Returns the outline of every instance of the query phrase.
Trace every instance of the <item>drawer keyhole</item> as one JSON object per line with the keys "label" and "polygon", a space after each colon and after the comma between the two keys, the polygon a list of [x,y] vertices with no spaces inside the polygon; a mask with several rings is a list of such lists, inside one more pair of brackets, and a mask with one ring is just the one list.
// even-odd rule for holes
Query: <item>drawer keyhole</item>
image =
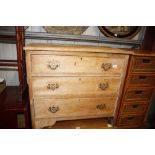
{"label": "drawer keyhole", "polygon": [[131,107],[135,108],[138,108],[139,105],[134,105]]}
{"label": "drawer keyhole", "polygon": [[142,94],[143,91],[135,91],[135,94]]}
{"label": "drawer keyhole", "polygon": [[151,60],[149,59],[143,59],[143,63],[150,63]]}

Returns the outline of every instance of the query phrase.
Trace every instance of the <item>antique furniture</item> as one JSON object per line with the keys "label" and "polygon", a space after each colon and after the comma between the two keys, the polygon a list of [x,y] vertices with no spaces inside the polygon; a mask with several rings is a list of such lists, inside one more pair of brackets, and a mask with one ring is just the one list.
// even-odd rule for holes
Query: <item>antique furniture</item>
{"label": "antique furniture", "polygon": [[119,128],[130,128],[142,126],[148,110],[154,86],[155,58],[153,53],[141,51],[109,48],[105,47],[89,46],[58,45],[51,44],[30,44],[25,47],[29,90],[30,103],[32,122],[32,128],[42,128],[54,125],[56,121],[65,120],[83,119],[104,117],[113,118],[113,123]]}
{"label": "antique furniture", "polygon": [[[24,36],[24,27],[8,27],[3,27],[5,30],[0,32],[0,41],[3,43],[16,43],[17,51],[17,60],[8,60],[0,59],[0,66],[1,66],[0,70],[5,71],[18,71],[19,79],[19,86],[7,86],[5,90],[0,94],[0,128],[30,128],[31,124],[30,122],[29,101],[27,88],[26,75],[26,74],[25,53],[23,49],[25,39]],[[15,30],[14,35],[8,35],[6,29],[7,31],[8,28]]]}
{"label": "antique furniture", "polygon": [[[108,48],[101,48],[89,46],[71,46],[59,45],[33,44],[25,47],[26,53],[27,68],[29,91],[31,109],[32,127],[35,128],[41,128],[52,125],[57,121],[62,120],[69,120],[85,118],[109,117],[116,118],[118,109],[118,104],[120,99],[126,71],[128,62],[128,55],[122,54],[124,50],[119,49],[115,50]],[[125,52],[130,53],[129,50]]]}
{"label": "antique furniture", "polygon": [[121,105],[117,122],[117,126],[125,128],[125,127],[129,128],[138,127],[142,125],[143,125],[143,121],[145,120],[147,115],[146,114],[152,98],[151,99],[154,90],[155,84],[155,57],[143,54],[141,55],[134,55],[130,57],[130,62],[128,68],[124,89],[123,91]]}

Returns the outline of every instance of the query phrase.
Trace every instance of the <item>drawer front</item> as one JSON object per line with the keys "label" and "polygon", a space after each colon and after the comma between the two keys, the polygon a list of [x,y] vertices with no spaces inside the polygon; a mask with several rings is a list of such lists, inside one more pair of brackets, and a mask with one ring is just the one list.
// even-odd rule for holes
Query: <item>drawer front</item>
{"label": "drawer front", "polygon": [[115,107],[117,99],[115,98],[73,98],[69,98],[67,99],[36,99],[34,100],[35,112],[35,118],[52,118],[65,117],[69,117],[94,116],[98,115],[107,116],[112,116],[114,115]]}
{"label": "drawer front", "polygon": [[32,68],[31,72],[34,74],[81,74],[90,74],[92,73],[105,75],[108,74],[121,74],[122,71],[125,63],[125,59],[123,58],[114,58],[109,56],[103,57],[96,57],[78,56],[74,56],[46,55],[31,55]]}
{"label": "drawer front", "polygon": [[132,70],[134,72],[155,72],[155,57],[133,57],[133,61]]}
{"label": "drawer front", "polygon": [[143,121],[144,117],[142,116],[130,116],[126,117],[120,117],[118,121],[118,126],[124,126],[137,125],[141,125]]}
{"label": "drawer front", "polygon": [[138,88],[140,89],[136,88],[138,89],[129,88],[128,90],[127,88],[124,99],[125,101],[132,100],[143,100],[141,101],[145,100],[149,100],[152,94],[152,90],[154,89],[150,88]]}
{"label": "drawer front", "polygon": [[138,85],[143,86],[141,85],[146,86],[154,86],[155,84],[155,75],[141,74],[137,74],[139,75],[130,75],[128,80],[128,84],[131,85]]}
{"label": "drawer front", "polygon": [[101,96],[108,97],[117,96],[119,91],[120,83],[120,78],[115,77],[111,78],[107,77],[34,77],[32,79],[32,85],[33,95],[36,96],[43,96],[62,97],[77,97],[75,96],[84,97],[103,97]]}
{"label": "drawer front", "polygon": [[141,102],[130,102],[132,103],[125,105],[127,104],[123,104],[123,106],[121,108],[121,113],[122,115],[131,114],[144,114],[146,112],[148,105],[149,104],[141,104]]}

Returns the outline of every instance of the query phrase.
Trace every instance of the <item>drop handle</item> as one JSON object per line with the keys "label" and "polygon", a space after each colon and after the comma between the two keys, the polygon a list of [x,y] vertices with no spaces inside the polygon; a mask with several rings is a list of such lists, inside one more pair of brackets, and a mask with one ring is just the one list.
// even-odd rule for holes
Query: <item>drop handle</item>
{"label": "drop handle", "polygon": [[57,83],[50,83],[47,85],[47,89],[54,91],[54,90],[59,88],[59,84]]}
{"label": "drop handle", "polygon": [[58,61],[54,60],[53,60],[48,63],[48,67],[52,70],[55,70],[60,66]]}
{"label": "drop handle", "polygon": [[104,110],[106,108],[106,104],[99,104],[95,107],[99,110]]}
{"label": "drop handle", "polygon": [[48,110],[49,112],[54,113],[55,113],[60,110],[58,106],[57,107],[53,106],[51,107],[49,107]]}
{"label": "drop handle", "polygon": [[107,89],[109,87],[109,83],[107,82],[105,83],[100,83],[99,86],[100,89],[103,90]]}
{"label": "drop handle", "polygon": [[112,64],[110,63],[103,63],[101,66],[102,69],[104,69],[104,71],[108,71],[111,67],[112,69]]}

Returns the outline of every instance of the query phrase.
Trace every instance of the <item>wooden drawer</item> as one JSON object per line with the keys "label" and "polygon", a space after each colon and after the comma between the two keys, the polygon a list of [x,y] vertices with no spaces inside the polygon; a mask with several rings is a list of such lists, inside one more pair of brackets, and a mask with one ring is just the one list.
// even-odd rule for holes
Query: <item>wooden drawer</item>
{"label": "wooden drawer", "polygon": [[82,56],[74,56],[54,55],[31,55],[31,59],[32,65],[31,73],[36,74],[81,74],[92,74],[92,73],[105,75],[108,74],[121,74],[122,71],[124,67],[126,59],[125,60],[125,56],[115,56],[111,57],[110,55],[103,54],[103,57]]}
{"label": "wooden drawer", "polygon": [[153,89],[151,88],[130,88],[128,89],[127,89],[124,97],[124,101],[137,100],[143,100],[141,101],[147,100],[145,101],[149,100],[152,94]]}
{"label": "wooden drawer", "polygon": [[76,98],[58,99],[42,99],[40,98],[34,99],[35,113],[35,118],[55,118],[70,117],[95,116],[113,116],[114,114],[116,102],[117,101],[116,97],[114,98]]}
{"label": "wooden drawer", "polygon": [[155,57],[140,57],[137,56],[133,57],[133,62],[131,71],[134,72],[155,72]]}
{"label": "wooden drawer", "polygon": [[133,85],[137,86],[135,85],[146,86],[154,86],[155,84],[155,74],[151,75],[152,74],[131,74],[128,79],[128,85],[131,86],[135,86]]}
{"label": "wooden drawer", "polygon": [[101,96],[108,97],[117,96],[119,91],[120,84],[120,80],[121,81],[119,77],[73,77],[33,77],[32,80],[32,85],[33,95],[36,96],[43,96],[62,97],[103,97]]}
{"label": "wooden drawer", "polygon": [[128,102],[124,103],[123,104],[121,108],[120,114],[122,115],[135,114],[144,114],[146,112],[148,105],[148,103],[146,102],[140,102],[135,101],[131,102],[127,103]]}
{"label": "wooden drawer", "polygon": [[131,126],[129,125],[133,126],[131,125],[137,125],[137,126],[142,124],[144,117],[145,116],[122,116],[124,117],[120,117],[118,120],[117,125],[120,126]]}

